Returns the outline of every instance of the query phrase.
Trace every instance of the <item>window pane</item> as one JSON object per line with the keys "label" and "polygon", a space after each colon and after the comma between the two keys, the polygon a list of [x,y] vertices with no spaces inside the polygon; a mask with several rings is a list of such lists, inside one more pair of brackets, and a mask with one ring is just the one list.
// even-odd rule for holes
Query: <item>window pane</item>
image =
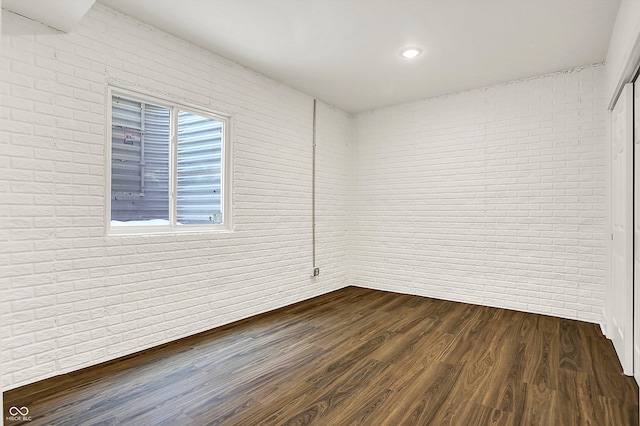
{"label": "window pane", "polygon": [[128,99],[113,95],[112,104],[112,157],[111,180],[111,225],[169,224],[169,156],[170,110],[167,108]]}
{"label": "window pane", "polygon": [[221,176],[221,162],[223,127],[224,122],[214,119],[187,112],[180,111],[178,117],[178,146],[177,169],[177,221],[181,224],[220,224],[223,220],[221,206],[222,187]]}

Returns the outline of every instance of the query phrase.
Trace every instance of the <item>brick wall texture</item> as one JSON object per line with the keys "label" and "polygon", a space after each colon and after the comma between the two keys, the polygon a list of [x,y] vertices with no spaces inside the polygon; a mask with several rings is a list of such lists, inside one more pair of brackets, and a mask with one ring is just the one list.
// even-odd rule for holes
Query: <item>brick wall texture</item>
{"label": "brick wall texture", "polygon": [[353,284],[375,288],[598,322],[602,319],[606,264],[605,218],[606,212],[606,109],[601,96],[603,66],[591,66],[580,69],[359,114],[357,118],[356,171],[354,196]]}

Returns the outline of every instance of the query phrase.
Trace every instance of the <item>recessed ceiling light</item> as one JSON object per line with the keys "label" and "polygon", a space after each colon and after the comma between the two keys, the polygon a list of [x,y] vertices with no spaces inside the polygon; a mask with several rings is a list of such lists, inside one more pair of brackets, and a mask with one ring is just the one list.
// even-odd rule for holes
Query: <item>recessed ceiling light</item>
{"label": "recessed ceiling light", "polygon": [[410,59],[414,58],[421,54],[422,50],[416,47],[410,47],[403,49],[400,51],[400,55],[405,58]]}

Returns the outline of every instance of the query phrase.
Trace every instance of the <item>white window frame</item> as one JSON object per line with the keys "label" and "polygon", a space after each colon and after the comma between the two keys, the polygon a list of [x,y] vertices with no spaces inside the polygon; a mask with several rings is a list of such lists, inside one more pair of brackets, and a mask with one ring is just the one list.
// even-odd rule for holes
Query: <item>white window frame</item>
{"label": "white window frame", "polygon": [[[138,90],[110,85],[107,91],[106,136],[105,157],[105,230],[107,235],[201,232],[219,232],[232,230],[232,153],[231,130],[231,116],[179,101],[173,100]],[[169,225],[137,225],[111,226],[111,187],[112,147],[112,101],[114,95],[171,109],[169,160]],[[176,219],[177,213],[177,190],[178,116],[177,111],[181,111],[208,117],[223,122],[223,129],[221,141],[221,210],[223,219],[221,224],[178,224]]]}

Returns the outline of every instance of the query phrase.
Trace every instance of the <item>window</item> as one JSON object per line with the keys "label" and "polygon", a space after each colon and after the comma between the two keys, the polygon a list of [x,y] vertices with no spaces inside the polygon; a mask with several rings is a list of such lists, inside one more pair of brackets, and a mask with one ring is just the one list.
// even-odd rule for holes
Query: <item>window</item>
{"label": "window", "polygon": [[110,124],[109,169],[108,232],[137,232],[210,229],[229,229],[229,181],[228,177],[229,161],[228,118],[209,112],[173,103],[153,97],[113,88],[110,92],[109,120]]}

